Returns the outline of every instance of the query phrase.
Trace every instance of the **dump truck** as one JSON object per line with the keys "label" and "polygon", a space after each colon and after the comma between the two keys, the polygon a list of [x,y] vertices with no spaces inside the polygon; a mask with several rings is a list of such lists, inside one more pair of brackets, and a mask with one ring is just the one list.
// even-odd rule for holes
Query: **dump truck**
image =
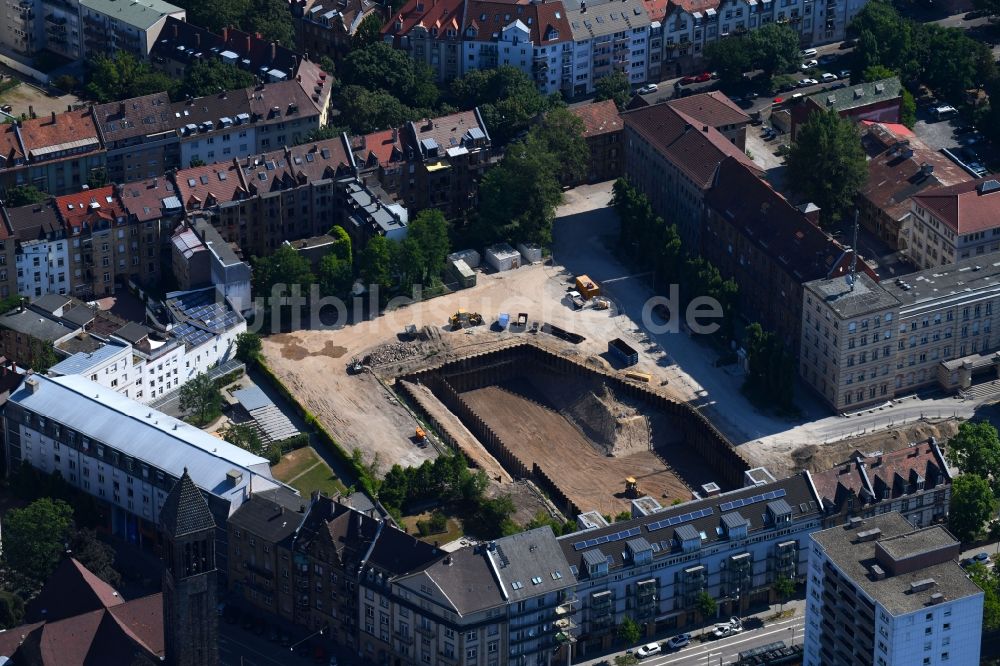
{"label": "dump truck", "polygon": [[576,278],[575,283],[576,289],[582,296],[586,300],[596,297],[600,295],[600,289],[598,285],[586,275],[581,275]]}
{"label": "dump truck", "polygon": [[426,444],[427,439],[427,435],[423,428],[418,425],[415,430],[415,440],[418,445],[422,446]]}

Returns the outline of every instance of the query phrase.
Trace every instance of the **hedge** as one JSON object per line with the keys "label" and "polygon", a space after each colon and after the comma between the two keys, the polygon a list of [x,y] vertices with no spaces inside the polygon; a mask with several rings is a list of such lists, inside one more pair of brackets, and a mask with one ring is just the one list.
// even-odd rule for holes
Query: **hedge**
{"label": "hedge", "polygon": [[318,420],[287,388],[278,378],[266,363],[265,359],[261,358],[258,362],[258,367],[271,383],[288,402],[294,406],[307,425],[314,429],[319,437],[340,459],[344,466],[352,470],[363,490],[371,497],[377,497],[377,485],[364,466],[354,459],[351,454],[340,445]]}
{"label": "hedge", "polygon": [[244,368],[238,368],[218,377],[214,381],[216,387],[221,389],[236,380],[244,374]]}

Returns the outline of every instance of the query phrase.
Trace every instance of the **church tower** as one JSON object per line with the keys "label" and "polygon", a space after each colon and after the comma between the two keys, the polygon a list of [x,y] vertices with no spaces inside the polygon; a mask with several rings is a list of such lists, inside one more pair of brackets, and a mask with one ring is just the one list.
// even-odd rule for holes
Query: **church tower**
{"label": "church tower", "polygon": [[170,666],[218,666],[218,652],[217,585],[215,563],[216,526],[207,502],[199,488],[193,482],[186,469],[168,495],[160,512],[159,522],[164,541],[163,608],[166,661]]}

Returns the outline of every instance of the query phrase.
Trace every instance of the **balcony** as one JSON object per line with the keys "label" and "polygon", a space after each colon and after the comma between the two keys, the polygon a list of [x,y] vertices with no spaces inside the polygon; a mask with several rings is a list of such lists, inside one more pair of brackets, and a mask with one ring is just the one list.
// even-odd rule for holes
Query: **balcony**
{"label": "balcony", "polygon": [[431,626],[427,626],[419,624],[415,628],[416,631],[422,635],[427,637],[432,638],[436,636],[436,630]]}

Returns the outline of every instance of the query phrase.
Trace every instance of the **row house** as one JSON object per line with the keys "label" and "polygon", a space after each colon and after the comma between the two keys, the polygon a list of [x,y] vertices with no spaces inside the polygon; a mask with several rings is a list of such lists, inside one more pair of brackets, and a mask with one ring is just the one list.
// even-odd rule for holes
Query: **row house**
{"label": "row house", "polygon": [[41,118],[33,118],[4,125],[0,134],[0,193],[12,187],[31,185],[54,196],[75,191],[95,180],[103,182],[106,177],[106,151],[101,141],[90,109],[70,111]]}
{"label": "row house", "polygon": [[380,4],[371,0],[297,0],[290,4],[296,32],[296,45],[304,52],[311,54],[315,57],[325,56],[338,61],[350,51],[353,38],[362,22],[370,16],[376,16],[382,21],[384,10]]}
{"label": "row house", "polygon": [[266,40],[260,33],[247,33],[231,27],[224,27],[221,36],[184,20],[168,16],[163,29],[149,55],[150,64],[174,78],[182,79],[190,66],[204,59],[216,59],[251,73],[261,82],[273,82],[293,79],[297,75],[300,58],[296,52],[273,41]]}
{"label": "row house", "polygon": [[650,19],[644,6],[643,0],[608,0],[604,1],[568,0],[565,4],[573,38],[572,66],[572,89],[568,92],[575,97],[592,93],[597,80],[611,73],[622,72],[633,86],[642,85],[648,77]]}
{"label": "row house", "polygon": [[132,271],[137,274],[141,268],[141,257],[139,253],[137,225],[130,224],[113,185],[56,198],[54,204],[67,234],[69,246],[69,271],[73,294],[81,296],[111,296],[118,287],[124,285]]}
{"label": "row house", "polygon": [[737,144],[750,118],[722,96],[698,95],[687,98],[626,111],[621,114],[624,124],[624,171],[629,181],[648,198],[654,211],[670,224],[676,224],[680,237],[688,250],[694,252],[699,246],[706,194],[712,187],[719,165],[728,157],[756,174],[763,173]]}
{"label": "row house", "polygon": [[130,222],[136,229],[135,233],[129,230],[130,240],[137,243],[137,247],[130,246],[133,252],[132,267],[139,269],[130,271],[129,279],[140,287],[149,288],[155,285],[162,285],[167,276],[162,267],[169,264],[163,262],[169,251],[168,240],[172,231],[182,219],[184,210],[173,183],[167,177],[154,177],[145,180],[121,184],[116,190]]}
{"label": "row house", "polygon": [[[733,158],[727,158],[719,166],[713,186],[706,198],[704,225],[701,236],[701,254],[718,268],[723,277],[739,284],[739,310],[750,321],[757,321],[767,331],[774,333],[793,353],[797,353],[802,321],[802,285],[808,281],[844,275],[850,270],[855,255],[818,226],[817,219],[819,210],[814,207],[795,207],[754,172]],[[858,268],[876,276],[863,261]]]}
{"label": "row house", "polygon": [[859,190],[856,201],[859,214],[859,224],[895,249],[908,249],[911,259],[921,267],[925,267],[927,237],[921,238],[920,251],[913,247],[919,227],[918,218],[912,214],[912,197],[925,191],[936,191],[941,188],[971,181],[973,177],[938,151],[929,147],[904,126],[863,120],[866,130],[862,137],[862,142],[869,157],[867,181]]}
{"label": "row house", "polygon": [[800,362],[800,376],[837,412],[851,411],[937,384],[946,389],[968,389],[975,374],[985,372],[994,375],[997,369],[993,353],[1000,345],[992,335],[993,316],[999,306],[996,291],[998,253],[973,257],[878,283],[865,274],[816,281],[805,284]]}

